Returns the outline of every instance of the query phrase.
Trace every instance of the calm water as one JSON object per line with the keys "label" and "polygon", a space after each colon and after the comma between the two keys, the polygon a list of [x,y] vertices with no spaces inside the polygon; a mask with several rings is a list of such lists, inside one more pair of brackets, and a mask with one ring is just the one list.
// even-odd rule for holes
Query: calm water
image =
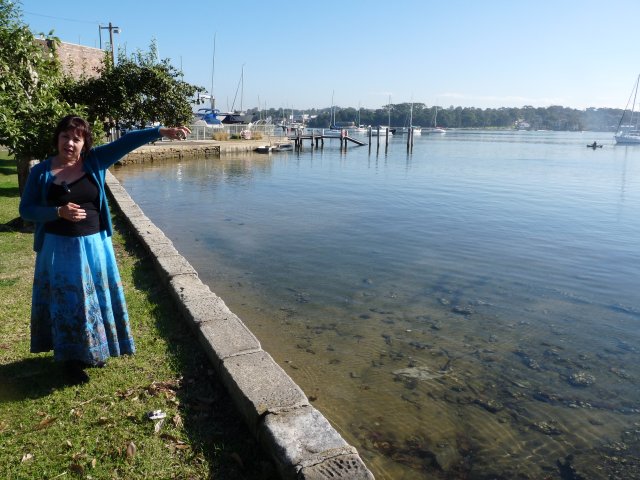
{"label": "calm water", "polygon": [[[418,136],[411,155],[403,138],[393,138],[387,151],[354,146],[341,153],[337,142],[298,154],[251,155],[128,166],[114,171],[133,198],[190,261],[202,277],[253,330],[262,343],[348,441],[355,445],[378,479],[451,478],[590,478],[640,478],[640,147],[615,147],[611,134],[538,132],[449,132],[443,136]],[[593,140],[606,144],[602,150],[585,148]]]}

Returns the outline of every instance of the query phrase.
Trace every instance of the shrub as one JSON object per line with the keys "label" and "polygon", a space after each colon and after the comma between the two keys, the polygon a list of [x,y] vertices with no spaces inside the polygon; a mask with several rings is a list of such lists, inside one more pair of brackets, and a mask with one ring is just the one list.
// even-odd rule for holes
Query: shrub
{"label": "shrub", "polygon": [[229,140],[229,133],[225,131],[221,131],[223,132],[214,132],[213,135],[213,139],[217,141],[224,141]]}

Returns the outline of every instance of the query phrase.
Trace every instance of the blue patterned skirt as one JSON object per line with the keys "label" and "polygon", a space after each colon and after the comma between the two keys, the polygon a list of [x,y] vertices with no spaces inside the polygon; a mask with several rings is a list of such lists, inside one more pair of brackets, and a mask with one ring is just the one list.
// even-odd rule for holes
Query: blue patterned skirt
{"label": "blue patterned skirt", "polygon": [[95,234],[81,237],[73,237],[45,234],[43,246],[36,258],[32,302],[31,327],[31,353],[53,351],[56,361],[77,360],[90,364],[106,361],[111,356],[135,353],[135,346],[131,333],[122,284],[116,262],[111,238],[104,231]]}

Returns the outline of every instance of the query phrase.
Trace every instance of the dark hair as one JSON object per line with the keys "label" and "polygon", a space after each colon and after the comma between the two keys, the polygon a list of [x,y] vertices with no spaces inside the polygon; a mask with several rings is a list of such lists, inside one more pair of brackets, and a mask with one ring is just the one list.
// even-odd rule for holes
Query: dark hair
{"label": "dark hair", "polygon": [[87,121],[80,117],[75,115],[67,115],[59,121],[54,132],[53,141],[54,148],[57,149],[59,135],[63,132],[71,130],[79,130],[82,134],[84,141],[83,153],[87,152],[92,148],[93,142],[93,138],[90,126]]}

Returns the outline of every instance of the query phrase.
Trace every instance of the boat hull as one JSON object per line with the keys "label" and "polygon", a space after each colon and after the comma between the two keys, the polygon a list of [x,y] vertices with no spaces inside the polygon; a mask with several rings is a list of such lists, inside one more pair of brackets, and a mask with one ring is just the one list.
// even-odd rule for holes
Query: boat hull
{"label": "boat hull", "polygon": [[430,128],[422,129],[422,132],[420,133],[427,134],[445,134],[446,132],[446,130],[438,127],[432,127]]}
{"label": "boat hull", "polygon": [[615,135],[614,137],[617,144],[629,145],[632,144],[640,144],[640,135],[626,135],[622,134],[624,135]]}

